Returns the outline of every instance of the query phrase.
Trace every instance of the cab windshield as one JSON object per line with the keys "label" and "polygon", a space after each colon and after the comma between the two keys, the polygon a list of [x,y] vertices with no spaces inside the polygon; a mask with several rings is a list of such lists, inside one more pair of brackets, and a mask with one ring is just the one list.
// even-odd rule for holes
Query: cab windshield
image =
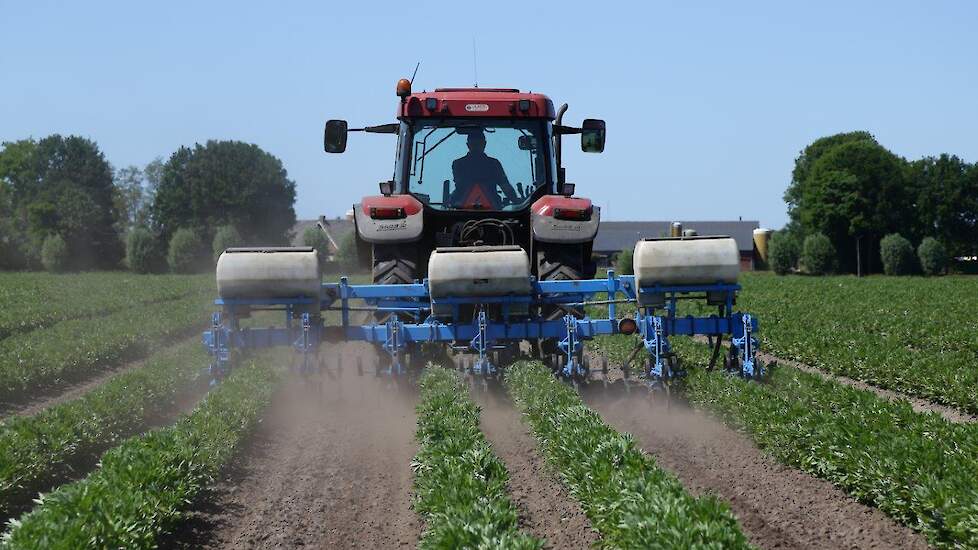
{"label": "cab windshield", "polygon": [[408,127],[406,136],[409,146],[401,158],[408,163],[408,191],[425,204],[440,210],[478,210],[511,211],[524,208],[537,188],[546,184],[554,168],[548,165],[549,154],[548,139],[540,120],[481,119],[477,120],[425,120],[416,121]]}

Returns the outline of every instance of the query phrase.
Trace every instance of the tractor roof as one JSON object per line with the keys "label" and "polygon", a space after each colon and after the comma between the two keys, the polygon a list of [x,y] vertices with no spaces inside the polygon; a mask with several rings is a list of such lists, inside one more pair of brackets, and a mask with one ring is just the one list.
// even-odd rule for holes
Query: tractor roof
{"label": "tractor roof", "polygon": [[516,89],[492,88],[438,88],[431,92],[425,91],[408,95],[399,105],[398,118],[439,117],[489,117],[554,119],[555,113],[553,103],[546,95],[534,93],[523,93]]}

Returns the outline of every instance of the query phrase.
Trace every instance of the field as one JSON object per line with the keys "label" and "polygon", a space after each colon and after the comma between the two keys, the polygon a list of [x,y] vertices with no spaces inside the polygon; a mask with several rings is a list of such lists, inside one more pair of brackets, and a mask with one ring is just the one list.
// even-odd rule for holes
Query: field
{"label": "field", "polygon": [[978,412],[978,319],[974,314],[978,281],[968,278],[807,278],[746,274],[739,307],[759,315],[765,351],[807,364],[806,371],[782,363],[765,382],[748,382],[703,369],[707,352],[702,342],[675,338],[676,351],[694,368],[668,399],[623,382],[618,365],[634,343],[623,336],[588,343],[588,353],[610,360],[609,379],[576,386],[557,380],[542,363],[524,358],[507,367],[498,382],[474,383],[456,371],[431,364],[415,377],[373,376],[376,352],[367,344],[336,344],[323,356],[324,372],[305,377],[290,372],[288,350],[251,354],[224,382],[210,387],[199,332],[208,321],[214,289],[211,276],[137,276],[109,272],[79,275],[0,274],[0,514],[7,522],[1,544],[8,548],[153,547],[236,548],[296,547],[671,548],[978,548],[978,423],[950,420],[899,398],[901,394],[966,413]]}

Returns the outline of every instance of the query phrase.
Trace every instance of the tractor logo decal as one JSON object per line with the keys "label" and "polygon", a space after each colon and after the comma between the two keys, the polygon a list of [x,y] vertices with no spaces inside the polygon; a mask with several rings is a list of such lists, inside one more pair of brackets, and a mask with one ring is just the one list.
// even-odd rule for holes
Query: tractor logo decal
{"label": "tractor logo decal", "polygon": [[375,226],[376,231],[398,231],[407,228],[407,222],[405,219],[404,221],[392,223],[380,223]]}
{"label": "tractor logo decal", "polygon": [[464,109],[468,112],[486,112],[490,109],[488,104],[477,103],[479,104],[466,104]]}

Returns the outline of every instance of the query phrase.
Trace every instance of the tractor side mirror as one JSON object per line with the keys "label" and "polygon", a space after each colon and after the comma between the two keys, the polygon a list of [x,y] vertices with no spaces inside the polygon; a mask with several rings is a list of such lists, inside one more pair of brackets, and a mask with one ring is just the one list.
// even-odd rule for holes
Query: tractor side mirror
{"label": "tractor side mirror", "polygon": [[527,135],[521,135],[518,139],[518,149],[525,151],[533,151],[537,149],[536,141],[533,136]]}
{"label": "tractor side mirror", "polygon": [[343,153],[346,148],[348,132],[348,125],[346,120],[328,120],[325,126],[324,137],[324,151],[330,153]]}
{"label": "tractor side mirror", "polygon": [[606,128],[604,120],[596,119],[585,119],[582,124],[581,139],[581,148],[583,152],[599,153],[604,151],[605,144]]}

